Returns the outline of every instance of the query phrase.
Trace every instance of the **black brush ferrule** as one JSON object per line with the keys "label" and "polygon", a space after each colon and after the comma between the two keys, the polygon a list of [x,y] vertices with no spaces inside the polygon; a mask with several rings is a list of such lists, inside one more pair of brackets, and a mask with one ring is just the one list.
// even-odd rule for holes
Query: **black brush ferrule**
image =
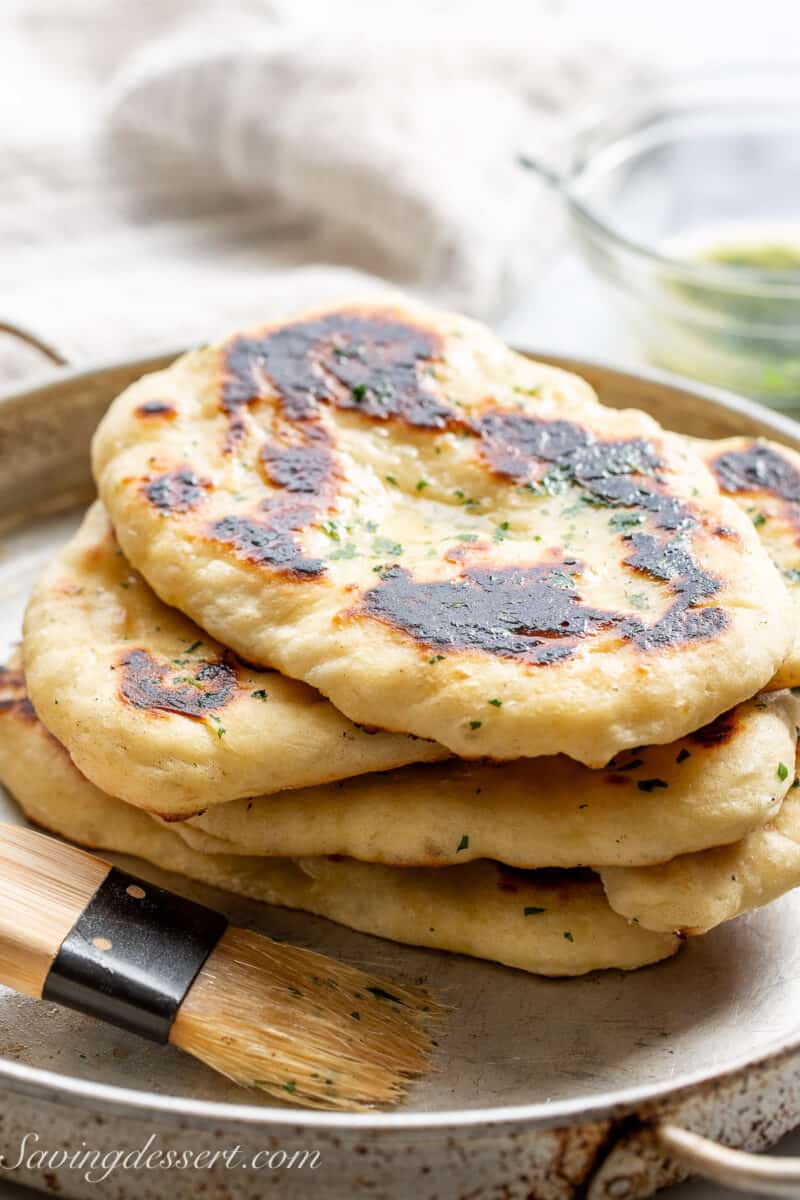
{"label": "black brush ferrule", "polygon": [[221,913],[112,868],[63,942],[49,972],[42,994],[43,998],[93,1016],[162,1044],[167,1042],[173,1021],[190,987],[227,927],[228,921]]}

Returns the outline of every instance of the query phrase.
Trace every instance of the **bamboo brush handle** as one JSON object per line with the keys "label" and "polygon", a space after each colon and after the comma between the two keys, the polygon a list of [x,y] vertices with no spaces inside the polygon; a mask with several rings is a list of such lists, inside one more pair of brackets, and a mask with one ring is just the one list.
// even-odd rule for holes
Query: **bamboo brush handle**
{"label": "bamboo brush handle", "polygon": [[25,827],[2,825],[0,829],[0,980],[15,990],[39,999],[52,963],[62,942],[110,870],[109,864],[82,850],[54,840]]}
{"label": "bamboo brush handle", "polygon": [[0,982],[36,998],[47,999],[162,1043],[168,1040],[175,1017],[192,984],[229,925],[221,913],[121,871],[86,852],[25,828],[0,825]]}

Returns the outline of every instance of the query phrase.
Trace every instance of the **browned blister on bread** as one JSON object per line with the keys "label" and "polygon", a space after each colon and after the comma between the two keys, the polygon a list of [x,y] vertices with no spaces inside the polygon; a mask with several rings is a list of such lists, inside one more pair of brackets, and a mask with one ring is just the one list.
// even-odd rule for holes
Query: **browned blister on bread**
{"label": "browned blister on bread", "polygon": [[[249,662],[271,666],[314,685],[353,720],[435,739],[463,757],[512,758],[562,752],[591,765],[602,764],[622,748],[681,737],[762,688],[779,667],[794,637],[795,616],[785,589],[748,519],[717,488],[710,474],[686,444],[640,412],[604,409],[583,381],[512,353],[484,328],[460,318],[390,299],[332,306],[231,337],[139,382],[114,403],[95,436],[94,466],[99,488],[126,554],[160,595]],[[157,421],[140,413],[150,399],[173,406],[176,418]]]}

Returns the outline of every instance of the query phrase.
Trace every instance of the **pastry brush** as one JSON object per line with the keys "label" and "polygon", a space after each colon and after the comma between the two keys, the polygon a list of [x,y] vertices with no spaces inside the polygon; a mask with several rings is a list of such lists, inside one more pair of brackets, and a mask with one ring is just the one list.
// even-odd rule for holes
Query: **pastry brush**
{"label": "pastry brush", "polygon": [[287,945],[230,925],[222,914],[129,875],[85,851],[23,827],[0,825],[0,983],[30,996],[62,1004],[161,1043],[170,1042],[239,1084],[308,1106],[359,1111],[398,1100],[412,1078],[424,1073],[433,1042],[426,1027],[438,1008],[420,988],[398,985],[307,949]]}

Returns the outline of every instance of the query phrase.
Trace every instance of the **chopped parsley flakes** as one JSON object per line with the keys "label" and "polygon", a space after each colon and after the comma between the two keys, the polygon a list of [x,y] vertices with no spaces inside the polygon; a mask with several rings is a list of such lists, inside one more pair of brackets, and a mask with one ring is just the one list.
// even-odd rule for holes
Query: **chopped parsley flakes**
{"label": "chopped parsley flakes", "polygon": [[639,611],[647,611],[649,608],[649,603],[645,593],[639,592],[636,593],[626,592],[625,597],[634,608]]}
{"label": "chopped parsley flakes", "polygon": [[787,765],[780,761],[777,768],[777,775],[780,780],[785,781],[788,777],[789,771]]}
{"label": "chopped parsley flakes", "polygon": [[619,512],[613,514],[609,519],[609,527],[614,530],[625,530],[638,527],[643,524],[643,518],[641,514],[635,513]]}
{"label": "chopped parsley flakes", "polygon": [[387,555],[391,557],[398,557],[402,556],[404,552],[404,548],[402,544],[382,536],[378,536],[373,539],[371,546],[371,550],[373,554],[378,556]]}
{"label": "chopped parsley flakes", "polygon": [[352,542],[347,542],[331,553],[329,557],[332,560],[347,560],[359,557],[358,547]]}
{"label": "chopped parsley flakes", "polygon": [[465,850],[469,848],[470,840],[468,834],[463,834],[457,848],[457,853]]}
{"label": "chopped parsley flakes", "polygon": [[328,520],[320,523],[320,528],[328,537],[337,542],[341,540],[341,536],[338,524],[335,520]]}

